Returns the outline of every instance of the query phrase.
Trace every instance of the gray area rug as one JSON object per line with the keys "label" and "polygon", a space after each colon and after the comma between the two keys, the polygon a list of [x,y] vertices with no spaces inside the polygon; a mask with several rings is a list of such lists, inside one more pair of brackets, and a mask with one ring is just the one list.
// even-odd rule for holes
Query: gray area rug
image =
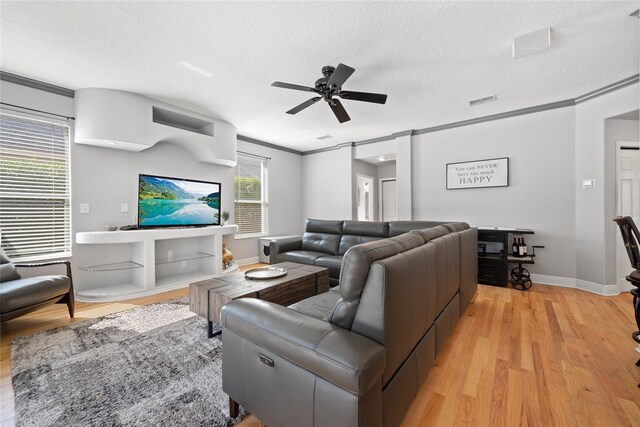
{"label": "gray area rug", "polygon": [[221,340],[219,336],[212,339],[206,339],[206,321],[190,312],[186,299],[150,305],[16,339],[12,348],[12,381],[15,395],[16,425],[25,426],[232,426],[243,417],[242,412],[238,419],[230,419],[228,412],[228,397],[222,390],[221,365]]}

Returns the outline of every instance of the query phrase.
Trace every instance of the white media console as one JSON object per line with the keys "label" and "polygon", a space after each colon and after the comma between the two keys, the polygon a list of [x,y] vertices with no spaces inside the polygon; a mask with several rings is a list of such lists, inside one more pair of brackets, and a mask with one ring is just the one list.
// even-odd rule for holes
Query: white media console
{"label": "white media console", "polygon": [[[104,302],[140,297],[183,287],[192,282],[209,278],[237,270],[237,266],[223,269],[222,260],[222,236],[237,233],[237,225],[194,228],[140,229],[140,230],[80,232],[76,233],[76,244],[86,246],[80,257],[84,260],[101,260],[91,265],[79,266],[79,277],[74,282],[77,299],[81,301]],[[110,245],[107,249],[103,245]]]}

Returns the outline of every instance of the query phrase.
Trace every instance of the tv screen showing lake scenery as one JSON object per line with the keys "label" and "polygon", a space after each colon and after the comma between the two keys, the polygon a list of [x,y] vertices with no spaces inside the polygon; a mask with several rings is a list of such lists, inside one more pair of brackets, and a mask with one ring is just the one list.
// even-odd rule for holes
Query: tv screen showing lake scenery
{"label": "tv screen showing lake scenery", "polygon": [[138,227],[196,226],[215,225],[220,225],[220,197],[221,187],[220,183],[139,174],[138,190]]}

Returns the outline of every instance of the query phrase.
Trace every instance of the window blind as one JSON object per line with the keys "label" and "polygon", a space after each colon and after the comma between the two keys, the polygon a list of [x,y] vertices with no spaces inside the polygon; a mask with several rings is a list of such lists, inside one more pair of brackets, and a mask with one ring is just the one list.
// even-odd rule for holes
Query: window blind
{"label": "window blind", "polygon": [[266,196],[267,168],[267,160],[265,159],[246,155],[238,154],[237,159],[234,176],[235,208],[235,222],[238,226],[238,234],[250,235],[251,234],[266,234],[268,225],[268,205]]}
{"label": "window blind", "polygon": [[11,259],[29,259],[70,256],[71,252],[69,153],[70,129],[68,125],[55,122],[10,114],[0,113],[0,239],[2,247]]}

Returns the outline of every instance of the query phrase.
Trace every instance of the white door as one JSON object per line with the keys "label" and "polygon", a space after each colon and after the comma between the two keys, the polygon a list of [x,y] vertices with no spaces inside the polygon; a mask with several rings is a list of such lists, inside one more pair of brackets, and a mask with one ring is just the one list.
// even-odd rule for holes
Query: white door
{"label": "white door", "polygon": [[397,219],[396,187],[396,178],[380,179],[381,207],[380,206],[381,214],[381,221],[393,221]]}
{"label": "white door", "polygon": [[[636,224],[640,226],[640,146],[638,142],[618,142],[616,146],[616,167],[617,175],[616,179],[617,189],[616,193],[617,201],[617,215],[622,216],[631,216]],[[633,287],[624,279],[632,270],[628,256],[624,246],[620,232],[616,229],[616,242],[617,284],[620,291],[628,291]]]}
{"label": "white door", "polygon": [[373,178],[368,176],[357,174],[357,213],[358,211],[357,219],[361,221],[373,221],[374,217],[373,213],[374,193],[373,187],[374,183]]}

